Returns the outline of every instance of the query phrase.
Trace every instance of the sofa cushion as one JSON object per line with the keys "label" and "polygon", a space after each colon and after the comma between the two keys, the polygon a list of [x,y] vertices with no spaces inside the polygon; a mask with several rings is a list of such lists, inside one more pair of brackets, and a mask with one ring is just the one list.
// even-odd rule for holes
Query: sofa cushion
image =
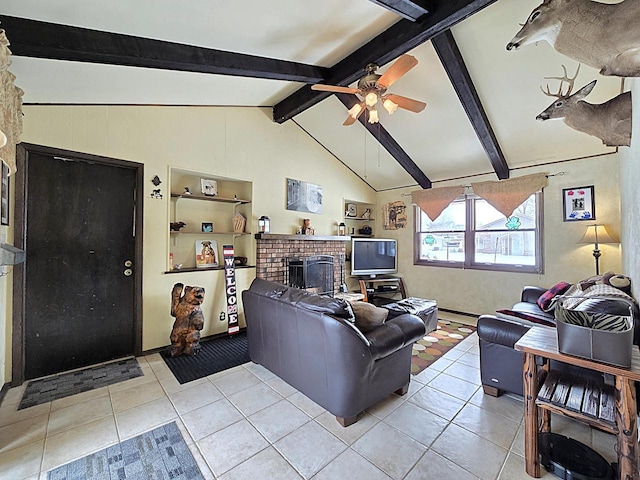
{"label": "sofa cushion", "polygon": [[282,293],[288,289],[288,286],[273,282],[258,278],[256,278],[251,282],[250,290],[255,293],[271,298],[277,299],[281,297]]}
{"label": "sofa cushion", "polygon": [[335,316],[353,321],[353,313],[347,302],[341,299],[320,295],[292,287],[288,287],[280,297],[281,301],[292,304],[298,307],[316,312]]}
{"label": "sofa cushion", "polygon": [[389,311],[386,309],[377,307],[374,305],[367,302],[356,301],[351,303],[351,307],[353,311],[355,319],[355,325],[363,332],[369,332],[373,330],[384,323],[388,315]]}
{"label": "sofa cushion", "polygon": [[[538,324],[553,327],[555,327],[554,317],[548,316],[536,315],[535,313],[531,313],[517,310],[512,310],[505,309],[501,310],[497,310],[496,313],[499,318],[504,318],[517,321],[520,320],[534,324]],[[516,304],[514,308],[521,304]]]}
{"label": "sofa cushion", "polygon": [[548,311],[553,308],[557,296],[558,296],[563,294],[573,285],[567,282],[562,281],[557,283],[540,296],[536,302],[540,308],[544,311]]}

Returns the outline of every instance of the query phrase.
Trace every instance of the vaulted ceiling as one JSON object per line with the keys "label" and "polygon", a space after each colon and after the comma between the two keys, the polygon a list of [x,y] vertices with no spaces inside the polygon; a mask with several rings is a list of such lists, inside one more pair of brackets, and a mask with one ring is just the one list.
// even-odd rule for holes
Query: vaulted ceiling
{"label": "vaulted ceiling", "polygon": [[[5,29],[11,45],[16,83],[25,90],[25,104],[192,105],[272,107],[274,122],[293,122],[378,191],[412,185],[430,188],[435,182],[489,173],[502,180],[519,168],[614,152],[594,137],[574,131],[561,122],[535,122],[535,116],[551,102],[539,91],[547,76],[559,76],[564,65],[573,72],[578,64],[554,51],[548,44],[530,45],[511,53],[504,48],[540,0],[327,0],[311,3],[298,0],[238,0],[231,2],[156,0],[57,0],[53,2],[0,0],[0,27]],[[354,87],[368,63],[377,63],[382,74],[403,52],[417,57],[419,64],[391,86],[388,91],[428,103],[421,114],[400,110],[391,115],[381,110],[379,124],[368,124],[363,116],[351,127],[342,126],[349,108],[358,100],[354,95],[313,91],[310,87],[314,82]],[[588,99],[592,103],[602,103],[621,92],[621,79],[601,77],[594,69],[583,66],[575,85],[579,87],[597,78],[598,84]]]}

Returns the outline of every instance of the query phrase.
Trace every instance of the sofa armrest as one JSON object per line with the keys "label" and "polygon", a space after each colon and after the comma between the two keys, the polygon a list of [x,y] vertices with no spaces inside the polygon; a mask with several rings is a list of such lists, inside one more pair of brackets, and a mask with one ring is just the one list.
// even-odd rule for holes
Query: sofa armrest
{"label": "sofa armrest", "polygon": [[370,344],[371,357],[375,360],[385,357],[415,342],[425,335],[426,329],[423,320],[416,316],[411,314],[403,314],[388,320],[380,326],[365,334],[366,337]]}
{"label": "sofa armrest", "polygon": [[547,291],[548,289],[542,287],[534,286],[524,286],[522,292],[521,297],[521,301],[524,302],[531,303],[535,304],[541,295]]}
{"label": "sofa armrest", "polygon": [[528,331],[530,327],[511,320],[499,318],[492,315],[483,315],[479,317],[477,324],[477,332],[480,340],[490,343],[503,345],[507,347],[513,348],[515,343]]}

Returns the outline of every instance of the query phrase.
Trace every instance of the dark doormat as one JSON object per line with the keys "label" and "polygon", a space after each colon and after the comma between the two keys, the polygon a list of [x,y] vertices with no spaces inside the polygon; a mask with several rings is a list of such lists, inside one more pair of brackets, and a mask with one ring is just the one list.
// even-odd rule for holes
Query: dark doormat
{"label": "dark doormat", "polygon": [[180,384],[186,383],[245,363],[250,361],[246,331],[242,331],[234,336],[224,336],[201,342],[201,349],[195,356],[183,355],[171,357],[162,351],[161,356]]}
{"label": "dark doormat", "polygon": [[29,381],[22,398],[18,410],[30,407],[62,398],[135,378],[144,375],[136,359],[131,357],[124,359],[79,370],[59,374],[35,380]]}
{"label": "dark doormat", "polygon": [[182,480],[202,480],[203,477],[175,422],[160,427],[69,463],[48,472],[46,480],[74,480],[78,479],[95,480],[139,480],[143,479]]}

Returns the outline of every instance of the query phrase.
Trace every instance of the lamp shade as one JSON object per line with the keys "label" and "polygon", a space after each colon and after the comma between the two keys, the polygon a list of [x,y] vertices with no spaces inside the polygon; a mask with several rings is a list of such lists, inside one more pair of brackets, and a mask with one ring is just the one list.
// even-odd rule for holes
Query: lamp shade
{"label": "lamp shade", "polygon": [[608,244],[615,243],[619,243],[619,241],[615,240],[609,233],[604,225],[598,224],[588,225],[583,237],[576,243],[595,244],[599,244],[603,243]]}

